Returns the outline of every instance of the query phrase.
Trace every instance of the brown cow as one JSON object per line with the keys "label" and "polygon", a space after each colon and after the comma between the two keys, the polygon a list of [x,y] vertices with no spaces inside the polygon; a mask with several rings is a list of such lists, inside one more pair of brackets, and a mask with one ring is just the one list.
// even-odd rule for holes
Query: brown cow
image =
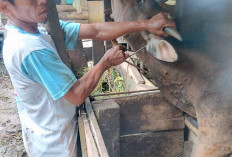
{"label": "brown cow", "polygon": [[[231,64],[232,60],[232,1],[228,0],[178,0],[173,15],[177,23],[177,28],[181,33],[184,39],[183,44],[172,38],[165,39],[175,48],[179,55],[179,60],[175,63],[168,63],[157,60],[151,55],[145,51],[139,53],[138,56],[152,74],[161,91],[166,98],[176,106],[185,112],[197,118],[199,125],[199,135],[194,147],[191,157],[220,157],[229,156],[232,152],[232,68]],[[164,4],[159,3],[155,0],[112,0],[112,18],[116,21],[125,21],[143,19],[148,19],[160,12],[172,11],[172,8]],[[136,50],[147,44],[145,42],[144,33],[135,33],[124,37],[135,51]]]}

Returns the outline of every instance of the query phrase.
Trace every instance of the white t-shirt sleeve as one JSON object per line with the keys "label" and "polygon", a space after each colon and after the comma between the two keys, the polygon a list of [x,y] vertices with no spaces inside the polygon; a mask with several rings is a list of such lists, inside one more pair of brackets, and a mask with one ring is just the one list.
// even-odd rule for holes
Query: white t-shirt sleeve
{"label": "white t-shirt sleeve", "polygon": [[69,90],[76,82],[77,80],[75,76],[72,72],[61,60],[55,53],[50,50],[46,49],[42,49],[40,50],[34,51],[27,55],[23,61],[21,67],[21,69],[24,75],[35,82],[39,83],[45,87],[50,94],[53,99],[56,100],[64,96]]}

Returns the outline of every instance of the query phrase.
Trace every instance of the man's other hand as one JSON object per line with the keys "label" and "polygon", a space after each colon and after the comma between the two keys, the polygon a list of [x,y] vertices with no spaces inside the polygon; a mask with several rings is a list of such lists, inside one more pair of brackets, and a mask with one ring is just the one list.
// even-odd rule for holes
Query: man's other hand
{"label": "man's other hand", "polygon": [[163,31],[165,27],[171,27],[176,28],[176,25],[174,21],[169,18],[169,14],[165,13],[158,13],[149,20],[148,21],[147,30],[152,33],[157,35],[161,35],[161,36],[166,37],[169,35],[167,34]]}
{"label": "man's other hand", "polygon": [[124,62],[129,56],[130,55],[124,52],[123,51],[121,46],[114,46],[114,47],[108,50],[105,54],[102,59],[102,61],[106,63],[107,68],[110,68],[111,66],[115,66],[120,64]]}

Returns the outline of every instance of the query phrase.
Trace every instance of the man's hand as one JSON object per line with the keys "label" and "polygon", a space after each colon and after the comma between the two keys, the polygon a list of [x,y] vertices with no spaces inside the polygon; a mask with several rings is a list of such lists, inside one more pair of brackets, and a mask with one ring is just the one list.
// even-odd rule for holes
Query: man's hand
{"label": "man's hand", "polygon": [[124,62],[129,56],[129,54],[127,54],[124,52],[123,51],[121,46],[114,46],[114,47],[108,50],[103,57],[101,61],[105,63],[106,67],[106,68],[110,68],[111,66],[115,66],[120,64]]}
{"label": "man's hand", "polygon": [[107,51],[105,55],[103,57],[100,62],[91,69],[82,77],[78,80],[72,88],[68,91],[64,97],[67,100],[72,103],[77,105],[78,106],[82,104],[88,96],[89,96],[96,86],[97,85],[100,78],[105,71],[106,70],[112,66],[115,66],[120,64],[126,60],[129,56],[129,55],[124,53],[121,49],[123,49],[119,46],[114,46],[114,47]]}
{"label": "man's hand", "polygon": [[162,35],[160,36],[166,37],[169,35],[167,34],[163,31],[165,27],[171,27],[176,28],[176,25],[174,21],[169,18],[168,17],[169,14],[165,13],[160,13],[154,16],[149,20],[148,21],[147,30],[152,33],[158,35]]}

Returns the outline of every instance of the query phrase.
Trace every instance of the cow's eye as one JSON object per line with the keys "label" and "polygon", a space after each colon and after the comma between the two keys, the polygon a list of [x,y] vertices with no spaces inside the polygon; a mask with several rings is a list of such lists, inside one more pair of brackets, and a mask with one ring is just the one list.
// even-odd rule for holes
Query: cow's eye
{"label": "cow's eye", "polygon": [[144,4],[144,0],[137,0],[138,5],[141,6]]}

